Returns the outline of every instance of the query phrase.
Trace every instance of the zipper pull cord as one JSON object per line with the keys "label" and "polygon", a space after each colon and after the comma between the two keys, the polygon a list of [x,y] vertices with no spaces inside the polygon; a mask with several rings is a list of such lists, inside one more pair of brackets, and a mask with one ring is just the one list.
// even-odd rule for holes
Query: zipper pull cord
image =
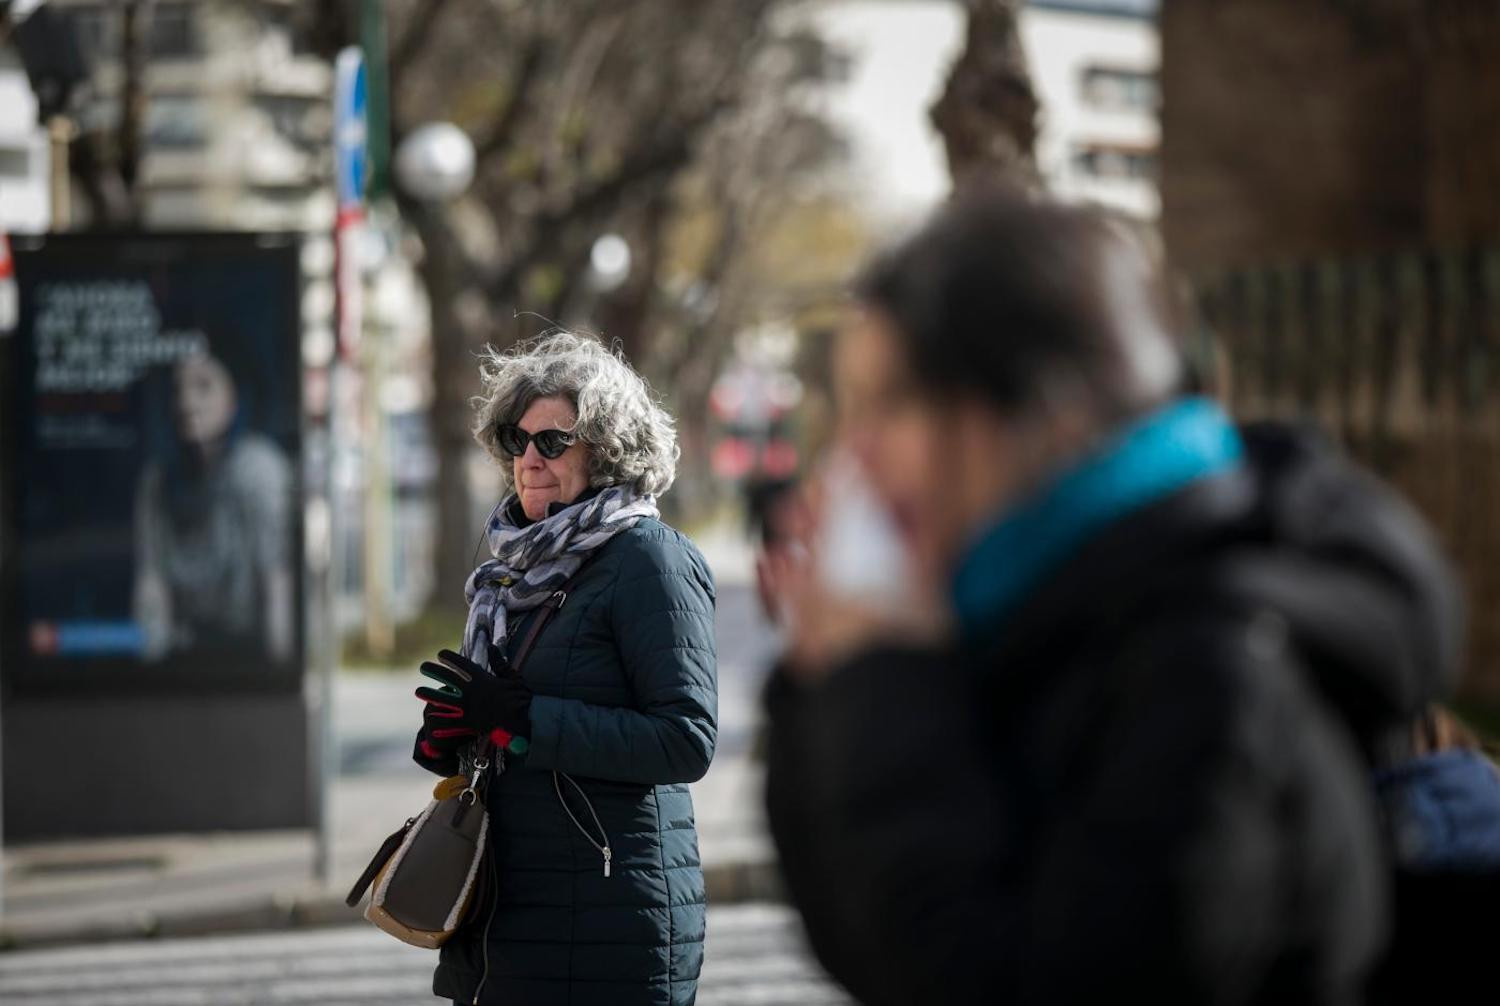
{"label": "zipper pull cord", "polygon": [[[570,775],[553,770],[554,790],[564,810],[577,828],[603,857],[603,875],[607,878],[611,877],[612,851],[607,834],[603,827],[591,802],[582,788]],[[578,793],[593,820],[602,840],[602,844],[595,839],[573,813],[564,797],[559,780],[559,776],[566,779]]]}

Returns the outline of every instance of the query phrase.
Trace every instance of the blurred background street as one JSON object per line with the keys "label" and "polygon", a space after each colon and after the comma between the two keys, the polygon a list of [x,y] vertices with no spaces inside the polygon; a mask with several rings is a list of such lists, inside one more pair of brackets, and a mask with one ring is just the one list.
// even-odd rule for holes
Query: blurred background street
{"label": "blurred background street", "polygon": [[[421,709],[412,692],[421,679],[407,667],[344,669],[335,680],[337,771],[331,793],[335,890],[322,890],[313,880],[315,841],[305,830],[108,838],[27,844],[9,850],[4,928],[7,939],[24,944],[57,942],[84,937],[121,937],[350,920],[358,914],[342,906],[342,894],[395,823],[397,809],[419,809],[429,797],[433,779],[410,760]],[[728,538],[713,554],[719,582],[720,732],[717,753],[707,778],[693,786],[702,855],[716,894],[728,901],[776,893],[773,857],[763,826],[760,765],[753,755],[760,685],[774,657],[776,642],[755,605],[745,551]]]}
{"label": "blurred background street", "polygon": [[[681,460],[661,515],[700,545],[718,579],[719,735],[711,771],[692,789],[711,906],[702,1003],[843,1003],[810,959],[783,893],[763,816],[759,694],[780,642],[760,614],[753,573],[762,504],[818,466],[833,431],[830,348],[847,316],[850,273],[970,177],[997,178],[1098,207],[1171,271],[1192,370],[1239,417],[1311,420],[1415,502],[1460,570],[1472,612],[1464,679],[1453,705],[1484,740],[1500,733],[1500,108],[1500,10],[1493,3],[1352,5],[1332,0],[189,0],[0,0],[0,1003],[424,1002],[433,959],[362,924],[342,896],[383,837],[428,798],[433,779],[412,763],[418,663],[462,638],[464,593],[501,482],[471,431],[479,355],[566,326],[600,334],[646,378],[676,421]],[[203,476],[213,447],[237,450],[237,494]],[[249,512],[244,538],[201,530],[209,513]]]}

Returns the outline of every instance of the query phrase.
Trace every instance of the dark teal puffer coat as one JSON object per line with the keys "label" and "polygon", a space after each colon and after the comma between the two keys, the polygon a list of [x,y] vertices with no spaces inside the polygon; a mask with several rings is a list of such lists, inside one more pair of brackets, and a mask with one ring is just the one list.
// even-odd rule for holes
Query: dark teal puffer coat
{"label": "dark teal puffer coat", "polygon": [[[578,574],[563,605],[544,628],[521,672],[533,691],[531,751],[524,757],[508,756],[505,770],[489,787],[492,847],[497,867],[491,893],[495,908],[485,940],[483,910],[445,945],[434,980],[434,994],[469,1003],[482,983],[479,1002],[519,1006],[623,1006],[692,1003],[704,953],[705,895],[688,783],[706,774],[716,741],[717,707],[713,581],[702,556],[687,538],[659,521],[647,520],[609,540]],[[508,639],[513,657],[535,612],[513,624]],[[596,843],[611,849],[610,876]]]}

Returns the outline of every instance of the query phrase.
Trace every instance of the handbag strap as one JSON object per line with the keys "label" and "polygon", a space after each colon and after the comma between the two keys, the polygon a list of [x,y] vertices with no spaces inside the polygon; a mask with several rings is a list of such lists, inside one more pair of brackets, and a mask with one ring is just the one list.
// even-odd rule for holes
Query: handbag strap
{"label": "handbag strap", "polygon": [[344,901],[351,908],[356,907],[366,891],[390,858],[400,846],[415,822],[415,818],[408,818],[400,828],[385,839],[375,853],[365,869],[356,881]]}
{"label": "handbag strap", "polygon": [[[595,549],[562,585],[545,599],[531,622],[511,665],[513,673],[520,672],[542,631],[551,619],[567,600],[569,590],[599,551]],[[495,746],[489,734],[484,734],[476,747],[475,761],[491,759]]]}
{"label": "handbag strap", "polygon": [[555,591],[545,599],[529,627],[512,664],[513,671],[519,672],[523,666],[543,628],[556,612],[561,608],[567,597],[566,587],[571,584],[571,580],[564,587]]}

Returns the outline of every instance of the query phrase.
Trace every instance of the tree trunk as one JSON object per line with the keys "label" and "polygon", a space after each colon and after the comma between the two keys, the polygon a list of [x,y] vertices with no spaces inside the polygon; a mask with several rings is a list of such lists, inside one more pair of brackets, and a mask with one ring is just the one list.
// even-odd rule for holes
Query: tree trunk
{"label": "tree trunk", "polygon": [[651,193],[642,209],[639,226],[635,228],[637,240],[632,242],[633,260],[630,274],[621,288],[603,299],[599,306],[599,315],[594,324],[609,344],[619,340],[626,359],[639,370],[645,370],[644,361],[651,348],[647,325],[654,304],[662,262],[665,228],[668,224],[669,194],[664,188]]}
{"label": "tree trunk", "polygon": [[431,414],[432,434],[438,462],[436,486],[437,519],[435,589],[431,607],[454,612],[464,611],[463,586],[474,565],[474,551],[482,529],[475,525],[468,464],[474,444],[471,433],[471,397],[478,392],[476,349],[483,341],[470,335],[457,306],[463,285],[457,273],[458,251],[448,225],[437,217],[441,211],[422,208],[415,213],[425,249],[421,270],[430,301],[434,386],[434,397]]}
{"label": "tree trunk", "polygon": [[142,153],[148,100],[144,80],[149,53],[150,31],[155,0],[131,0],[123,8],[121,119],[117,151],[119,177],[125,191],[124,218],[110,222],[121,227],[138,227],[142,215],[137,181]]}
{"label": "tree trunk", "polygon": [[1023,0],[967,0],[969,15],[964,49],[951,71],[943,93],[930,110],[930,117],[944,141],[951,176],[956,187],[977,179],[999,179],[1028,186],[1039,185],[1034,156],[1038,102],[1032,87],[1019,34],[1019,18]]}

